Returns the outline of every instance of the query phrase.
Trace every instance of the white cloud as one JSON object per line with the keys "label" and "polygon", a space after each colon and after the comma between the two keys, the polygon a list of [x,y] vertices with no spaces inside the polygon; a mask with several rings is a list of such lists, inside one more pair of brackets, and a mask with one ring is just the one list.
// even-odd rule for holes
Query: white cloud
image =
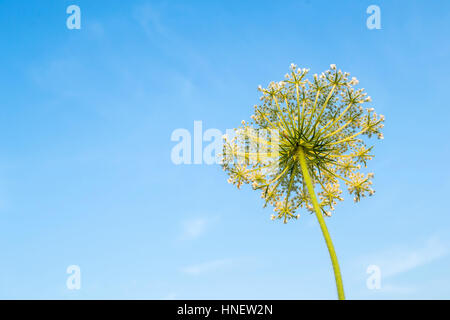
{"label": "white cloud", "polygon": [[193,218],[189,219],[182,222],[182,229],[180,237],[181,240],[190,240],[195,239],[201,236],[217,221],[218,217],[216,216],[209,216],[206,218],[201,217]]}
{"label": "white cloud", "polygon": [[383,279],[397,275],[427,264],[432,262],[448,254],[449,251],[447,246],[441,242],[438,238],[432,237],[423,245],[417,248],[413,249],[406,247],[397,247],[381,253],[369,256],[363,259],[363,263],[367,265],[376,265],[380,267],[381,273]]}
{"label": "white cloud", "polygon": [[166,35],[167,31],[161,22],[161,11],[156,8],[152,5],[148,4],[139,5],[134,8],[134,17],[138,22],[145,30],[149,35],[159,34]]}
{"label": "white cloud", "polygon": [[232,261],[231,259],[220,259],[222,260],[217,260],[209,261],[204,263],[188,266],[181,269],[182,272],[192,275],[197,275],[213,271],[231,265]]}
{"label": "white cloud", "polygon": [[183,225],[183,230],[182,239],[193,239],[197,238],[204,233],[208,224],[208,220],[201,218],[197,218],[184,222]]}
{"label": "white cloud", "polygon": [[389,284],[384,285],[384,283],[381,288],[381,291],[385,293],[392,294],[396,294],[407,295],[415,293],[417,290],[416,288],[412,287],[407,287]]}

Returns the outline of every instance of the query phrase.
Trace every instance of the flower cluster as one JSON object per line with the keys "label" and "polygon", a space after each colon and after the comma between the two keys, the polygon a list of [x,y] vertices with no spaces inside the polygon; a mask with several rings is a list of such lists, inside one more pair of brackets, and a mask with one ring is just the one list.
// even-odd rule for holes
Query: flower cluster
{"label": "flower cluster", "polygon": [[262,94],[260,104],[255,106],[250,122],[242,121],[242,125],[236,129],[234,138],[224,137],[223,168],[229,175],[229,182],[240,188],[242,184],[251,184],[254,190],[261,190],[261,197],[275,209],[271,219],[283,219],[285,223],[288,219],[300,217],[296,212],[299,206],[313,212],[311,199],[307,191],[299,161],[300,150],[305,157],[310,175],[318,194],[323,214],[330,216],[337,202],[343,200],[340,182],[344,183],[356,203],[362,197],[373,194],[372,183],[373,173],[364,173],[359,170],[367,165],[367,161],[372,159],[371,147],[366,147],[366,139],[375,136],[383,140],[382,132],[384,117],[376,114],[373,108],[364,108],[363,105],[372,102],[363,90],[354,87],[359,84],[357,79],[331,65],[330,69],[319,75],[315,74],[311,79],[306,78],[310,70],[298,68],[292,63],[290,70],[283,81],[270,83],[267,88],[258,87]]}

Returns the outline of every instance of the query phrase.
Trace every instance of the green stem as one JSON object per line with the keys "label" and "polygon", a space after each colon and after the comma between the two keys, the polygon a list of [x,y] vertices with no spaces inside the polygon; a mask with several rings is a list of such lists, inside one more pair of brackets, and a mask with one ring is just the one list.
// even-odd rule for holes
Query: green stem
{"label": "green stem", "polygon": [[345,300],[345,297],[342,279],[339,265],[336,253],[329,233],[323,216],[322,211],[317,200],[316,196],[310,175],[308,169],[303,148],[299,147],[298,152],[299,158],[304,180],[307,186],[313,205],[319,224],[327,246],[332,263],[333,268],[334,272],[337,290],[339,300]]}

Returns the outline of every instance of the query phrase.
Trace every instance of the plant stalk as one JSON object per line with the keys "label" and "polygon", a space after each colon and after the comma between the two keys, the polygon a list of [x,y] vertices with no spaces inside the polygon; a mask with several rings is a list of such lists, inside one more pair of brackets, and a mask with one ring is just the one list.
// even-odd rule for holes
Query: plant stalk
{"label": "plant stalk", "polygon": [[336,284],[338,296],[338,300],[345,300],[345,297],[342,279],[339,265],[336,253],[329,233],[319,204],[315,193],[313,184],[309,172],[303,148],[301,146],[298,150],[298,154],[303,175],[303,177],[310,195],[312,202],[319,224],[328,249],[329,253],[332,263]]}

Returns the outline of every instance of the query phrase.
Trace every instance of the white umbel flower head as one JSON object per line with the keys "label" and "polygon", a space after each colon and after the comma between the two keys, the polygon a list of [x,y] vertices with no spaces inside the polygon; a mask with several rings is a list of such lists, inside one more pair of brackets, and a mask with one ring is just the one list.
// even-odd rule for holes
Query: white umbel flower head
{"label": "white umbel flower head", "polygon": [[315,210],[311,198],[306,190],[304,173],[301,161],[305,162],[317,193],[323,215],[330,216],[337,203],[343,200],[340,182],[346,185],[348,191],[357,202],[363,197],[373,194],[372,183],[373,173],[365,174],[359,171],[373,158],[372,147],[365,146],[373,135],[383,140],[382,132],[384,117],[375,113],[373,108],[363,108],[363,104],[371,101],[362,88],[355,88],[359,81],[347,73],[343,73],[332,64],[329,69],[319,76],[315,73],[312,80],[307,79],[308,70],[291,66],[288,81],[272,82],[265,88],[261,88],[261,104],[254,107],[254,115],[251,123],[242,122],[242,126],[236,132],[236,140],[224,142],[223,168],[229,174],[231,182],[239,187],[243,184],[250,184],[255,190],[261,190],[261,196],[265,201],[265,205],[269,204],[273,206],[275,211],[274,217],[286,221],[293,218],[298,218],[297,210],[303,207],[310,211]]}

